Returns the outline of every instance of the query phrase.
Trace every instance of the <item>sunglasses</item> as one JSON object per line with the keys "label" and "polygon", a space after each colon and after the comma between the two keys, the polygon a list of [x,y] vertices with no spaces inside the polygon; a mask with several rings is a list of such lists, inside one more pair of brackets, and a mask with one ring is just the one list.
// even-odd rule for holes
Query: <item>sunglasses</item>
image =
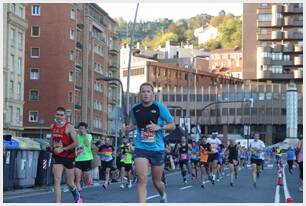
{"label": "sunglasses", "polygon": [[64,116],[66,114],[58,114],[57,112],[56,116]]}

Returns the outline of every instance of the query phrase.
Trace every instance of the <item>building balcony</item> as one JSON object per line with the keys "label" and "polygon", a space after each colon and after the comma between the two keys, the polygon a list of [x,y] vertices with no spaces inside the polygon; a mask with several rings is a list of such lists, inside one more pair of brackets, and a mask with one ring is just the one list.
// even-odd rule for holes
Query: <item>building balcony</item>
{"label": "building balcony", "polygon": [[295,56],[294,59],[294,64],[295,66],[299,66],[303,65],[303,60],[302,55],[298,55],[300,56]]}
{"label": "building balcony", "polygon": [[76,103],[75,105],[75,109],[81,109],[81,104],[80,103]]}
{"label": "building balcony", "polygon": [[303,38],[303,37],[302,33],[295,31],[284,31],[284,39],[289,40],[302,40]]}
{"label": "building balcony", "polygon": [[293,72],[295,80],[296,79],[302,79],[303,77],[303,72],[300,70],[294,70]]}
{"label": "building balcony", "polygon": [[281,18],[272,18],[271,25],[273,27],[282,27],[283,25],[283,19]]}
{"label": "building balcony", "polygon": [[287,61],[282,61],[282,64],[280,65],[286,66],[290,66],[294,65],[294,61],[293,60],[289,60]]}
{"label": "building balcony", "polygon": [[16,24],[14,25],[18,24],[23,28],[27,29],[28,28],[28,24],[27,24],[26,20],[18,16],[10,11],[8,13],[8,23],[15,22],[12,24]]}
{"label": "building balcony", "polygon": [[272,73],[272,71],[261,71],[260,73],[262,74],[260,75],[262,78],[263,79],[294,79],[294,75],[293,72],[285,73],[286,72],[282,73]]}
{"label": "building balcony", "polygon": [[275,52],[282,52],[283,50],[283,45],[281,44],[276,44],[272,45],[272,51]]}
{"label": "building balcony", "polygon": [[289,4],[291,3],[284,5],[284,13],[303,13],[303,8],[300,8],[296,5],[298,4],[291,4],[293,3]]}
{"label": "building balcony", "polygon": [[299,52],[303,52],[303,46],[301,45],[294,45],[294,52],[301,53]]}
{"label": "building balcony", "polygon": [[282,13],[284,9],[283,6],[284,5],[279,5],[276,4],[272,5],[272,13]]}
{"label": "building balcony", "polygon": [[283,52],[294,52],[294,47],[292,43],[286,43],[288,44],[284,44]]}
{"label": "building balcony", "polygon": [[263,27],[271,27],[271,21],[258,21],[257,19],[257,27],[260,27],[258,28]]}
{"label": "building balcony", "polygon": [[118,84],[114,82],[110,82],[108,83],[109,87],[113,88],[117,88],[118,86]]}
{"label": "building balcony", "polygon": [[114,55],[118,55],[119,53],[119,48],[116,46],[110,46],[109,49],[109,54]]}
{"label": "building balcony", "polygon": [[266,33],[268,34],[257,34],[257,40],[271,40],[271,33]]}
{"label": "building balcony", "polygon": [[287,16],[285,17],[284,18],[284,26],[292,26],[294,21],[292,17],[291,16]]}
{"label": "building balcony", "polygon": [[274,40],[282,40],[283,36],[283,32],[281,31],[272,31],[271,34],[271,39]]}
{"label": "building balcony", "polygon": [[81,68],[82,68],[83,63],[82,59],[77,59],[75,65],[76,63],[76,67]]}

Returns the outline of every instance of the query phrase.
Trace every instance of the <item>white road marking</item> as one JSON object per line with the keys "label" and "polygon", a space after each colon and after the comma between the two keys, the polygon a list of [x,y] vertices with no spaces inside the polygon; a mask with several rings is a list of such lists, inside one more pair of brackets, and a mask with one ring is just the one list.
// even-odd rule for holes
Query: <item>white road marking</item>
{"label": "white road marking", "polygon": [[278,184],[276,187],[275,196],[274,204],[275,203],[279,203],[280,201],[280,189],[279,191],[280,187]]}
{"label": "white road marking", "polygon": [[153,198],[160,197],[160,195],[152,195],[154,196],[150,196],[146,198],[146,200],[153,199]]}
{"label": "white road marking", "polygon": [[286,183],[286,177],[285,170],[286,164],[283,168],[283,187],[285,196],[285,200],[286,202],[288,198],[292,196],[290,194]]}
{"label": "white road marking", "polygon": [[180,188],[180,190],[182,190],[187,189],[193,187],[191,186],[188,186]]}

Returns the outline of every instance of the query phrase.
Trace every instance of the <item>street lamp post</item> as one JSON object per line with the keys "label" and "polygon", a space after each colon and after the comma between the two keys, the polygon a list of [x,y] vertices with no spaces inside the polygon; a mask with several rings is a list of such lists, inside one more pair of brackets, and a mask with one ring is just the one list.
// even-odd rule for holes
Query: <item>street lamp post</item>
{"label": "street lamp post", "polygon": [[128,64],[128,68],[127,83],[126,100],[126,107],[127,107],[125,111],[129,111],[129,97],[130,81],[131,65],[131,60],[133,47],[134,41],[134,34],[136,22],[138,10],[139,4],[138,2],[137,5],[134,18],[133,26],[131,31],[130,46],[129,55]]}
{"label": "street lamp post", "polygon": [[123,85],[120,79],[112,77],[101,76],[99,77],[95,80],[100,81],[108,81],[106,82],[113,81],[118,81],[120,84],[121,88],[122,104],[121,106],[123,110],[124,116],[124,122],[126,126],[128,124],[128,120],[127,115],[126,107],[124,99]]}

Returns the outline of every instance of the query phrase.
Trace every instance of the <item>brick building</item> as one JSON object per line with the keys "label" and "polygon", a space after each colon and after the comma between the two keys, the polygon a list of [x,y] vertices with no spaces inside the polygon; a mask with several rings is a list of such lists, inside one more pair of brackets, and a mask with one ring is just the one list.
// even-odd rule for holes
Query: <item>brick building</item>
{"label": "brick building", "polygon": [[24,136],[31,136],[46,135],[50,134],[49,127],[53,121],[55,109],[59,106],[66,107],[69,121],[76,125],[81,121],[87,122],[91,133],[95,135],[107,134],[108,122],[108,111],[112,111],[115,105],[119,103],[119,97],[118,93],[119,89],[116,85],[108,85],[107,82],[99,82],[95,80],[101,74],[108,76],[119,77],[119,64],[118,41],[115,34],[115,21],[109,17],[107,13],[96,4],[40,4],[35,3],[26,5],[26,18],[28,19],[29,27],[26,34],[25,85],[24,125],[25,129]]}

